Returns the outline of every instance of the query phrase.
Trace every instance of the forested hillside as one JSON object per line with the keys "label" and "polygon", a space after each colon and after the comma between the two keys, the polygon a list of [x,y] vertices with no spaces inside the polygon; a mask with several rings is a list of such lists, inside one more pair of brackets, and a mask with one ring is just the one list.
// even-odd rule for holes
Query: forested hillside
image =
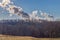
{"label": "forested hillside", "polygon": [[5,20],[4,21],[0,21],[0,34],[6,35],[19,36],[29,36],[42,38],[40,37],[46,37],[44,38],[49,37],[49,38],[52,37],[60,37],[60,22],[59,21],[55,21],[53,23],[52,21],[50,22],[46,21],[38,22],[34,21],[36,22],[30,21],[27,22],[23,20],[16,21],[15,19],[15,21],[9,20],[11,21]]}

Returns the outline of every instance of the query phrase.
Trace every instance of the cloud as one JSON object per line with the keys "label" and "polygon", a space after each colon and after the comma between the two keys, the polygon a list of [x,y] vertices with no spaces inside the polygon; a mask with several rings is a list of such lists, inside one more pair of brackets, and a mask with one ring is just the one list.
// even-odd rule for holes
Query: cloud
{"label": "cloud", "polygon": [[20,7],[18,7],[14,5],[9,5],[9,8],[6,9],[10,12],[8,13],[16,14],[20,12],[18,11],[22,11],[22,8]]}
{"label": "cloud", "polygon": [[[11,3],[11,0],[2,0],[2,2],[0,4],[1,7],[6,9],[10,14],[11,17],[14,13],[15,14],[19,16],[23,15],[21,16],[23,17],[28,17],[29,15],[28,14],[24,12],[22,8],[14,5],[12,1]],[[12,5],[11,6],[11,4],[12,4]],[[7,8],[7,6],[8,6],[8,7]]]}
{"label": "cloud", "polygon": [[38,10],[36,10],[32,12],[32,16],[36,17],[38,12]]}
{"label": "cloud", "polygon": [[13,3],[9,1],[11,0],[2,0],[2,2],[0,4],[1,7],[5,7],[11,3]]}
{"label": "cloud", "polygon": [[6,10],[10,13],[10,16],[13,16],[14,14],[18,16],[19,16],[24,19],[25,18],[31,19],[32,21],[32,19],[35,20],[43,19],[43,20],[47,19],[45,20],[51,20],[49,19],[54,17],[49,15],[45,12],[40,11],[41,16],[45,17],[43,18],[39,17],[38,14],[38,10],[32,11],[32,14],[29,14],[23,11],[23,8],[17,6],[13,4],[14,3],[10,1],[12,0],[2,0],[2,2],[0,2],[0,7],[4,8]]}
{"label": "cloud", "polygon": [[44,17],[48,16],[48,13],[40,11],[41,16],[45,16]]}
{"label": "cloud", "polygon": [[12,14],[10,15],[15,14],[19,16],[21,16],[25,18],[29,17],[29,15],[23,11],[24,10],[20,7],[14,6],[15,5],[10,5],[9,8],[6,9],[10,12],[8,13],[10,13]]}
{"label": "cloud", "polygon": [[39,20],[38,14],[38,10],[34,10],[34,12],[33,10],[31,14],[29,14],[30,18],[30,20]]}
{"label": "cloud", "polygon": [[44,20],[51,21],[55,20],[54,19],[54,17],[45,12],[40,11],[41,16],[45,17],[44,18]]}

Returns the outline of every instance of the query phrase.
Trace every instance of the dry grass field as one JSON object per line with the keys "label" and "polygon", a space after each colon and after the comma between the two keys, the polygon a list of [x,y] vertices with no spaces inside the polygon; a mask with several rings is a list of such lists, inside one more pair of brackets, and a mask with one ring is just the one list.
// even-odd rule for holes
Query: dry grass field
{"label": "dry grass field", "polygon": [[38,38],[28,37],[24,36],[26,37],[20,36],[12,36],[0,35],[0,40],[60,40],[60,38]]}

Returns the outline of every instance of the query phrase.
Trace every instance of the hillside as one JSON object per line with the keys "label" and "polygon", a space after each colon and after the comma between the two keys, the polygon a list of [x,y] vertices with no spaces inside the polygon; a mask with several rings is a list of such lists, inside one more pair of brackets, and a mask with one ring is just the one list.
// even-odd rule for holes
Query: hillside
{"label": "hillside", "polygon": [[58,21],[53,21],[55,22],[50,21],[52,22],[45,21],[39,22],[36,21],[32,22],[34,21],[30,21],[18,20],[19,21],[13,20],[4,20],[0,21],[0,34],[6,35],[19,36],[28,36],[40,38],[53,38],[60,37],[60,22]]}

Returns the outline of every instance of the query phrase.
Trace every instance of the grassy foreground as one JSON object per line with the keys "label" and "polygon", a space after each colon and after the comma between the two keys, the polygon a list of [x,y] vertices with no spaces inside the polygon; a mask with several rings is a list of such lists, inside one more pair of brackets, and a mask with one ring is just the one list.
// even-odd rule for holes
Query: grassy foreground
{"label": "grassy foreground", "polygon": [[0,35],[0,40],[60,40],[60,38],[37,38],[29,37],[17,36],[12,36]]}

